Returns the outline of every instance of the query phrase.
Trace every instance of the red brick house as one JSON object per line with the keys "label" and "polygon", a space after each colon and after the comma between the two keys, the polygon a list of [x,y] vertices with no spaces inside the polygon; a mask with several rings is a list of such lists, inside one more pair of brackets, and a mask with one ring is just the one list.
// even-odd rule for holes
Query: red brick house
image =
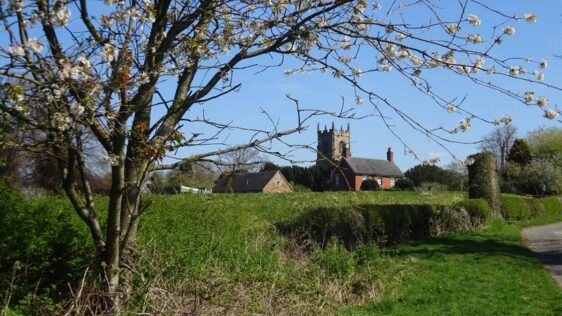
{"label": "red brick house", "polygon": [[397,179],[405,177],[398,166],[394,163],[392,150],[388,147],[387,156],[387,160],[363,158],[349,157],[344,158],[339,162],[339,167],[333,171],[331,180],[334,190],[350,190],[359,191],[363,181],[370,179],[376,180],[383,189],[388,189],[393,188]]}

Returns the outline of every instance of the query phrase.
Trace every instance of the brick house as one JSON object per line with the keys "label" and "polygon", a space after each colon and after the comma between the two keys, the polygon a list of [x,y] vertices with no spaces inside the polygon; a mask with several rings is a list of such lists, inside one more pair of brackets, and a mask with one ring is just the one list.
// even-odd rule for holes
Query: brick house
{"label": "brick house", "polygon": [[270,193],[293,192],[293,189],[280,171],[276,170],[277,171],[267,171],[255,173],[238,173],[221,175],[217,180],[213,189],[213,193],[238,193],[259,192]]}
{"label": "brick house", "polygon": [[394,163],[392,150],[388,147],[387,156],[387,160],[363,158],[350,157],[342,159],[339,164],[339,168],[337,168],[333,171],[331,180],[334,190],[350,190],[359,191],[361,186],[362,182],[369,179],[376,180],[383,189],[388,189],[393,188],[397,179],[405,177],[398,166]]}

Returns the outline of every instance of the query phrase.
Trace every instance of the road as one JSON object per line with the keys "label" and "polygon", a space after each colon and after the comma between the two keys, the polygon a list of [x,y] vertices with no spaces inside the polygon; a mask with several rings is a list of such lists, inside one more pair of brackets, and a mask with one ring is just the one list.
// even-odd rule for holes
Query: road
{"label": "road", "polygon": [[529,228],[524,229],[522,233],[526,243],[531,250],[536,253],[547,269],[549,269],[553,277],[562,289],[562,222],[548,225]]}

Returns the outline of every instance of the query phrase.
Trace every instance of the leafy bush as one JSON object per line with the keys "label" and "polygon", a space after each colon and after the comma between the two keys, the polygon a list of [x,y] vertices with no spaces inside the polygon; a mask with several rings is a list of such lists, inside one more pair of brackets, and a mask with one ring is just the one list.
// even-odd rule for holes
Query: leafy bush
{"label": "leafy bush", "polygon": [[[69,285],[75,286],[82,276],[83,271],[89,260],[88,254],[92,251],[90,238],[84,226],[73,212],[69,204],[57,197],[48,197],[33,199],[26,198],[23,194],[15,190],[6,188],[0,185],[0,251],[0,295],[11,292],[11,303],[21,302],[28,308],[53,312],[54,307],[53,301],[59,302],[68,295]],[[15,282],[11,284],[12,277]]]}
{"label": "leafy bush", "polygon": [[458,210],[461,208],[465,209],[469,215],[475,226],[478,226],[479,224],[484,222],[492,217],[492,209],[486,200],[482,199],[465,199],[465,200],[458,202],[453,207]]}
{"label": "leafy bush", "polygon": [[367,179],[369,180],[365,180],[361,183],[360,190],[363,191],[375,191],[380,190],[380,186],[378,182],[376,180],[372,179]]}
{"label": "leafy bush", "polygon": [[395,188],[402,190],[413,191],[415,186],[414,185],[413,181],[408,178],[401,178],[397,180],[395,184]]}

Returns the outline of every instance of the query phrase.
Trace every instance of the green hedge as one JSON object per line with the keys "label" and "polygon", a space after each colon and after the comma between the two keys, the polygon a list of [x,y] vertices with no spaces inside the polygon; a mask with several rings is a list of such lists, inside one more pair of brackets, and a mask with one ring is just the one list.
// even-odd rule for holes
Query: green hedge
{"label": "green hedge", "polygon": [[492,209],[487,201],[483,199],[465,199],[465,200],[458,202],[454,204],[453,208],[459,210],[457,209],[463,208],[467,211],[474,223],[475,222],[484,222],[492,217],[493,210]]}
{"label": "green hedge", "polygon": [[316,208],[308,210],[293,219],[277,224],[278,229],[284,234],[296,239],[301,243],[312,241],[320,243],[324,248],[332,238],[340,239],[349,250],[363,243],[375,243],[379,244],[403,242],[408,240],[429,237],[430,233],[430,220],[436,213],[436,206],[420,204],[422,205],[363,205],[353,208]]}
{"label": "green hedge", "polygon": [[549,216],[562,214],[562,197],[556,197],[556,196],[538,199],[520,196],[508,195],[503,195],[502,198],[503,205],[502,206],[502,214],[504,218],[512,220],[540,219]]}

